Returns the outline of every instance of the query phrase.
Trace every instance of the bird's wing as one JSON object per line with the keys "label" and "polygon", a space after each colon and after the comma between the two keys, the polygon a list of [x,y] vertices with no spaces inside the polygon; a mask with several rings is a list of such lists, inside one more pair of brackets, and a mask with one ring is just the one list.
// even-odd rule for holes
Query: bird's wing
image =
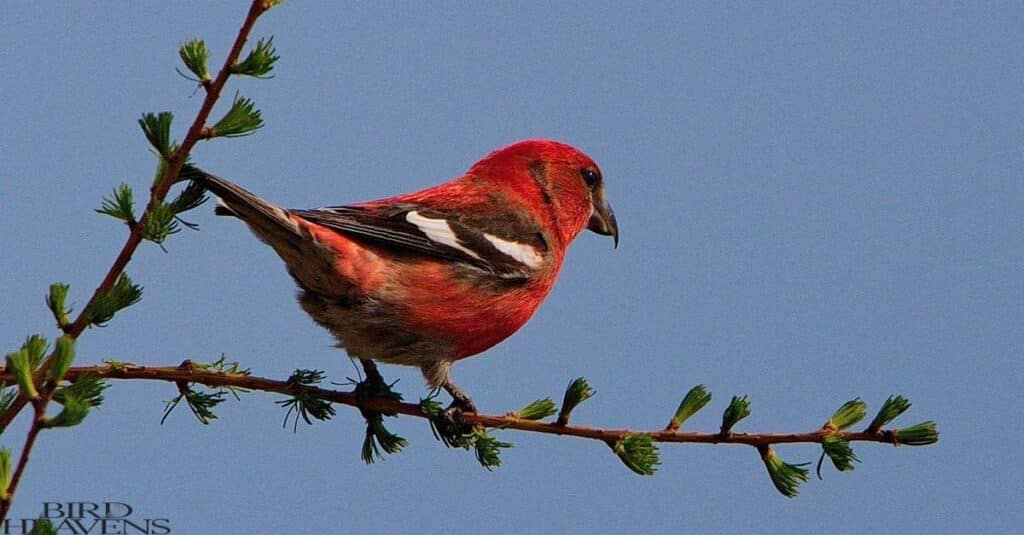
{"label": "bird's wing", "polygon": [[546,261],[547,246],[540,232],[522,232],[523,222],[507,215],[480,213],[468,214],[431,208],[412,203],[398,203],[385,206],[348,206],[328,207],[311,210],[291,210],[292,214],[345,235],[384,246],[399,253],[426,256],[463,264],[491,272],[506,280],[525,280]]}

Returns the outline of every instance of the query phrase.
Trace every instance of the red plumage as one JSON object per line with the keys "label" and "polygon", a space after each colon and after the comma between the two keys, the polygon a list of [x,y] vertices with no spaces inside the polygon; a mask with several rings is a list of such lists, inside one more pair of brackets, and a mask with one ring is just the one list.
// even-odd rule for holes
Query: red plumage
{"label": "red plumage", "polygon": [[430,386],[443,386],[462,404],[472,407],[468,399],[450,380],[450,363],[487,350],[523,326],[552,289],[570,242],[585,228],[618,238],[617,223],[604,195],[603,180],[594,161],[570,145],[546,140],[528,140],[497,150],[476,163],[464,175],[429,189],[375,201],[309,210],[283,210],[229,182],[207,174],[196,180],[222,199],[228,213],[245,221],[255,234],[278,251],[300,288],[300,304],[318,323],[330,330],[351,356],[366,360],[420,366]]}

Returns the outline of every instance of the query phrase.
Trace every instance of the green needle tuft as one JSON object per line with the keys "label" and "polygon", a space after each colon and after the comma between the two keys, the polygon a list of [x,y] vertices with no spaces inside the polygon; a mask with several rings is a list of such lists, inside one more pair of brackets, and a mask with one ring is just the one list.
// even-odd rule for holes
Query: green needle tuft
{"label": "green needle tuft", "polygon": [[654,475],[660,462],[659,452],[650,435],[642,434],[630,434],[612,445],[613,451],[628,468],[639,475]]}
{"label": "green needle tuft", "polygon": [[11,470],[12,466],[11,460],[12,452],[6,448],[0,448],[0,497],[5,499],[8,498],[8,490],[10,485],[12,474]]}
{"label": "green needle tuft", "polygon": [[872,433],[878,432],[885,426],[910,408],[911,404],[906,398],[901,395],[891,395],[883,404],[876,415],[867,428],[865,432]]}
{"label": "green needle tuft", "polygon": [[171,140],[170,129],[173,119],[173,114],[169,112],[160,112],[159,114],[147,113],[142,116],[138,121],[147,139],[160,156],[165,160],[169,160],[176,147]]}
{"label": "green needle tuft", "polygon": [[854,463],[860,462],[859,458],[855,455],[849,442],[843,438],[833,435],[823,437],[822,443],[823,453],[828,456],[839,471],[850,471],[854,469]]}
{"label": "green needle tuft", "polygon": [[274,65],[279,58],[273,45],[273,37],[265,39],[259,39],[255,47],[243,61],[233,66],[232,73],[260,78],[268,78],[269,73],[273,70]]}
{"label": "green needle tuft", "polygon": [[697,385],[690,390],[685,396],[681,402],[674,416],[667,427],[668,430],[678,430],[686,420],[706,406],[710,401],[712,397],[704,385]]}
{"label": "green needle tuft", "polygon": [[69,368],[75,356],[75,339],[65,335],[58,338],[54,353],[54,361],[48,372],[49,379],[54,383],[61,381]]}
{"label": "green needle tuft", "polygon": [[263,126],[263,122],[260,111],[256,109],[253,101],[236,95],[231,107],[224,117],[209,129],[208,137],[238,137],[250,135]]}
{"label": "green needle tuft", "polygon": [[205,43],[202,39],[196,38],[182,44],[179,49],[179,55],[188,70],[194,74],[199,82],[208,82],[211,78],[207,68],[208,57],[208,52]]}
{"label": "green needle tuft", "polygon": [[143,233],[143,238],[160,245],[170,236],[179,232],[180,228],[177,218],[177,213],[171,205],[165,202],[160,202],[154,206],[153,210],[149,213]]}
{"label": "green needle tuft", "polygon": [[312,424],[313,420],[326,421],[332,418],[336,413],[330,402],[322,398],[319,393],[311,388],[323,381],[325,376],[323,371],[298,369],[294,371],[287,381],[291,386],[289,399],[274,401],[279,405],[288,409],[286,413],[283,425],[286,427],[289,420],[294,414],[293,432],[297,431],[297,426],[300,418],[308,425]]}
{"label": "green needle tuft", "polygon": [[73,427],[82,422],[89,412],[90,404],[85,400],[74,397],[65,396],[62,404],[63,408],[57,416],[43,420],[42,426],[44,428]]}
{"label": "green needle tuft", "polygon": [[25,397],[31,400],[35,400],[39,398],[39,394],[35,387],[32,375],[34,368],[31,364],[29,357],[28,350],[24,348],[6,355],[6,368],[11,371],[18,383],[22,393]]}
{"label": "green needle tuft", "polygon": [[69,315],[71,311],[66,307],[66,300],[70,285],[62,283],[55,283],[50,285],[48,294],[46,298],[46,303],[59,327],[64,327],[70,323]]}
{"label": "green needle tuft", "polygon": [[122,273],[117,280],[112,288],[98,297],[93,303],[88,312],[89,324],[102,327],[111,321],[117,312],[138,302],[142,295],[142,288],[133,282],[127,274]]}
{"label": "green needle tuft", "polygon": [[104,401],[103,394],[104,390],[109,387],[108,383],[93,375],[84,374],[78,376],[75,381],[67,385],[57,389],[54,393],[53,398],[57,403],[64,404],[66,399],[75,399],[80,400],[86,403],[91,407],[96,407],[101,405]]}
{"label": "green needle tuft", "polygon": [[842,430],[846,429],[862,420],[866,415],[868,405],[859,398],[856,398],[845,403],[835,412],[826,425],[826,427],[835,430]]}
{"label": "green needle tuft", "polygon": [[810,463],[794,464],[785,463],[771,448],[762,448],[762,458],[774,485],[780,493],[789,498],[797,497],[799,485],[809,480],[809,472],[805,467]]}
{"label": "green needle tuft", "polygon": [[910,427],[899,429],[893,431],[893,441],[898,445],[921,446],[935,444],[938,440],[939,436],[935,421],[926,421]]}
{"label": "green needle tuft", "polygon": [[114,191],[111,196],[104,198],[100,208],[94,210],[98,213],[104,214],[120,220],[132,225],[135,223],[133,192],[132,188],[123,182]]}
{"label": "green needle tuft", "polygon": [[365,463],[370,464],[384,459],[383,453],[390,454],[398,453],[408,444],[407,440],[388,431],[382,421],[381,413],[373,413],[373,417],[367,418],[366,434],[361,451],[361,458]]}
{"label": "green needle tuft", "polygon": [[543,399],[534,401],[512,414],[517,418],[527,420],[540,420],[553,415],[557,412],[555,404],[549,397]]}
{"label": "green needle tuft", "polygon": [[502,449],[507,449],[513,447],[512,443],[500,441],[489,434],[485,429],[477,428],[473,432],[469,441],[474,449],[476,458],[480,465],[490,471],[501,466],[501,461],[500,455]]}
{"label": "green needle tuft", "polygon": [[27,352],[28,360],[30,366],[33,371],[37,368],[44,358],[49,345],[49,343],[45,337],[39,334],[34,334],[29,336],[23,344],[21,348]]}
{"label": "green needle tuft", "polygon": [[737,397],[739,396],[733,396],[728,407],[724,412],[720,432],[723,436],[729,434],[737,423],[751,414],[750,407],[750,403],[747,399],[747,396]]}
{"label": "green needle tuft", "polygon": [[595,393],[585,378],[579,377],[572,381],[568,386],[565,392],[562,405],[557,420],[558,425],[567,425],[575,408],[584,401],[592,397]]}

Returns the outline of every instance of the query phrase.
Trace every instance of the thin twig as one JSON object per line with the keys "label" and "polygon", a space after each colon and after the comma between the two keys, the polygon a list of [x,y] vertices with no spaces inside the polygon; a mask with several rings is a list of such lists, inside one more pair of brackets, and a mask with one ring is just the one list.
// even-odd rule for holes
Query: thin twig
{"label": "thin twig", "polygon": [[[147,220],[164,199],[175,182],[192,148],[203,136],[209,116],[238,59],[257,18],[272,7],[266,0],[253,0],[231,50],[217,76],[211,83],[202,85],[206,90],[206,96],[184,140],[169,160],[163,177],[152,185],[150,199],[138,222],[130,227],[130,232],[121,250],[92,296],[73,322],[63,328],[66,335],[76,338],[82,334],[89,324],[90,309],[101,296],[110,291],[143,240]],[[40,392],[41,397],[35,404],[36,416],[31,427],[6,496],[0,498],[0,523],[6,518],[17,486],[45,415],[45,408],[53,392],[52,388]],[[21,395],[0,416],[0,429],[5,429],[29,401],[25,396]],[[47,372],[53,360],[52,354],[35,371],[35,382],[40,382]]]}
{"label": "thin twig", "polygon": [[82,310],[73,323],[64,330],[67,334],[73,337],[80,335],[88,325],[87,310],[99,297],[111,289],[142,240],[148,218],[156,207],[166,196],[171,186],[176,180],[184,163],[193,147],[202,137],[206,122],[230,75],[232,66],[236,63],[243,47],[258,17],[269,8],[263,0],[254,0],[245,19],[232,48],[217,76],[207,88],[206,96],[184,140],[169,160],[164,177],[152,185],[150,201],[138,222],[133,228],[121,251],[87,305]]}
{"label": "thin twig", "polygon": [[34,402],[34,417],[32,425],[27,434],[18,463],[11,479],[7,493],[0,500],[0,515],[5,518],[13,499],[14,493],[27,465],[32,450],[39,433],[42,429],[42,422],[45,415],[45,409],[41,403],[41,399]]}
{"label": "thin twig", "polygon": [[[621,428],[604,428],[576,425],[568,425],[521,419],[511,415],[492,415],[464,412],[461,417],[465,423],[492,428],[511,429],[546,434],[563,435],[615,443],[629,435],[641,434],[650,436],[653,441],[669,443],[736,444],[760,447],[784,443],[821,443],[826,436],[839,437],[852,442],[895,443],[890,431],[864,432],[851,432],[820,429],[801,433],[734,433],[679,431],[661,429],[645,431]],[[116,366],[83,366],[70,368],[65,377],[71,381],[84,374],[112,380],[149,380],[176,383],[195,383],[213,387],[231,387],[290,395],[295,387],[292,383],[248,375],[210,371],[195,367],[181,366],[145,366],[120,365]],[[311,387],[306,387],[309,393],[325,400],[374,412],[402,414],[422,418],[430,418],[419,404],[402,402],[389,398],[361,398],[353,392]],[[13,376],[0,368],[0,381],[13,381]]]}

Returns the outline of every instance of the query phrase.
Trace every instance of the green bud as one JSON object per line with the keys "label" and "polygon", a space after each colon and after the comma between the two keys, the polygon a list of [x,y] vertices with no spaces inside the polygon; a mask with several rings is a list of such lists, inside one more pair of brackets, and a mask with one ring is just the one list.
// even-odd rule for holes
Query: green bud
{"label": "green bud", "polygon": [[408,443],[405,439],[388,431],[382,421],[380,413],[373,413],[367,420],[366,434],[361,452],[361,458],[366,464],[371,464],[378,460],[384,460],[381,451],[388,454],[394,454],[400,452]]}
{"label": "green bud", "polygon": [[29,336],[23,344],[22,349],[26,351],[31,370],[35,371],[44,358],[48,348],[49,343],[44,336],[38,334],[34,334]]}
{"label": "green bud", "polygon": [[60,404],[64,404],[66,399],[74,399],[81,400],[91,407],[96,407],[101,405],[104,401],[103,394],[104,390],[109,387],[108,383],[93,375],[82,374],[77,376],[71,384],[58,388],[54,391],[53,400]]}
{"label": "green bud", "polygon": [[49,370],[48,377],[55,383],[61,381],[69,368],[75,356],[75,339],[65,335],[58,338],[54,354],[54,360],[52,365]]}
{"label": "green bud", "polygon": [[750,407],[750,403],[745,395],[743,397],[733,396],[728,407],[724,412],[720,431],[723,436],[730,433],[734,425],[751,414]]}
{"label": "green bud", "polygon": [[437,401],[433,398],[420,398],[420,404],[421,410],[426,417],[433,418],[439,416],[443,410],[443,404]]}
{"label": "green bud", "polygon": [[911,404],[907,399],[900,395],[891,395],[884,403],[866,430],[869,433],[874,433],[878,431],[910,408]]}
{"label": "green bud", "polygon": [[233,66],[232,73],[237,74],[251,76],[258,78],[266,78],[269,73],[273,70],[274,65],[279,58],[273,45],[273,37],[266,39],[259,39],[255,47],[243,61]]}
{"label": "green bud", "polygon": [[[193,209],[201,205],[206,202],[205,188],[199,182],[191,181],[173,201],[169,203],[170,210],[176,215]],[[194,176],[195,168],[187,165],[179,176],[181,180],[182,175],[189,176]]]}
{"label": "green bud", "polygon": [[8,490],[10,485],[12,474],[11,467],[12,469],[12,452],[6,448],[0,448],[0,497],[5,499],[9,498]]}
{"label": "green bud", "polygon": [[893,431],[893,440],[898,445],[920,446],[933,444],[937,442],[939,437],[935,421],[926,421],[910,427],[899,429]]}
{"label": "green bud", "polygon": [[808,481],[809,477],[809,471],[805,468],[809,463],[796,464],[796,465],[784,462],[771,448],[764,448],[762,451],[762,459],[767,469],[771,479],[774,485],[780,493],[787,497],[792,498],[798,495],[798,488],[801,483]]}
{"label": "green bud", "polygon": [[579,377],[572,381],[568,386],[564,394],[563,401],[557,421],[559,425],[568,425],[573,410],[581,403],[592,397],[595,393],[585,378]]}
{"label": "green bud", "polygon": [[209,137],[238,137],[250,135],[263,126],[263,122],[260,111],[256,109],[253,101],[236,95],[231,107],[222,119],[210,128]]}
{"label": "green bud", "polygon": [[160,245],[170,236],[180,232],[180,228],[175,210],[170,204],[163,202],[156,204],[146,220],[146,224],[143,230],[143,238]]}
{"label": "green bud", "polygon": [[133,191],[129,184],[121,183],[113,192],[111,196],[104,198],[100,208],[95,210],[97,212],[125,222],[132,226],[135,222]]}
{"label": "green bud", "polygon": [[55,283],[50,285],[49,292],[46,299],[46,302],[56,321],[59,327],[64,327],[70,323],[69,317],[70,311],[66,306],[66,299],[69,289],[69,285],[61,283]]}
{"label": "green bud", "polygon": [[35,387],[32,375],[33,370],[29,358],[28,350],[22,349],[18,351],[6,354],[6,361],[7,369],[11,371],[18,383],[22,393],[28,399],[35,400],[39,398],[39,394]]}
{"label": "green bud", "polygon": [[43,428],[72,427],[79,424],[87,415],[89,411],[89,405],[86,401],[72,397],[65,397],[63,404],[63,409],[56,417],[45,419],[42,423]]}
{"label": "green bud", "polygon": [[822,444],[823,452],[831,459],[835,467],[841,471],[849,471],[854,469],[854,463],[860,462],[859,458],[855,455],[850,445],[849,441],[834,435],[823,437]]}
{"label": "green bud", "polygon": [[[20,391],[20,388],[8,388],[7,383],[0,382],[0,413],[6,412],[12,405],[17,398]],[[0,434],[3,434],[4,428],[0,427]]]}
{"label": "green bud", "polygon": [[712,397],[704,385],[697,385],[690,390],[685,396],[681,402],[673,418],[667,427],[668,430],[678,430],[686,420],[699,411],[709,403]]}
{"label": "green bud", "polygon": [[836,430],[843,430],[855,424],[860,421],[866,416],[867,406],[860,398],[856,398],[845,403],[835,412],[826,425],[826,427]]}
{"label": "green bud", "polygon": [[133,282],[127,274],[122,273],[117,280],[112,288],[100,295],[93,303],[88,311],[89,323],[101,327],[106,325],[114,316],[117,312],[138,302],[142,296],[142,288]]}
{"label": "green bud", "polygon": [[497,440],[484,429],[480,428],[476,428],[470,437],[469,441],[474,449],[475,455],[480,465],[488,470],[495,468],[500,467],[501,463],[500,455],[502,449],[507,449],[513,447],[512,443]]}
{"label": "green bud", "polygon": [[660,462],[659,452],[650,435],[642,434],[630,434],[612,445],[613,451],[628,468],[639,475],[654,475]]}
{"label": "green bud", "polygon": [[208,58],[208,52],[205,43],[202,39],[196,38],[182,44],[179,49],[179,55],[189,71],[193,73],[198,79],[198,81],[203,82],[209,81],[210,77],[207,66]]}
{"label": "green bud", "polygon": [[138,121],[147,139],[164,160],[169,160],[174,148],[171,140],[170,129],[173,119],[173,114],[169,112],[162,112],[158,114],[146,113]]}
{"label": "green bud", "polygon": [[529,420],[540,420],[556,414],[556,407],[554,402],[548,397],[543,399],[534,401],[514,413],[513,416],[520,419]]}

